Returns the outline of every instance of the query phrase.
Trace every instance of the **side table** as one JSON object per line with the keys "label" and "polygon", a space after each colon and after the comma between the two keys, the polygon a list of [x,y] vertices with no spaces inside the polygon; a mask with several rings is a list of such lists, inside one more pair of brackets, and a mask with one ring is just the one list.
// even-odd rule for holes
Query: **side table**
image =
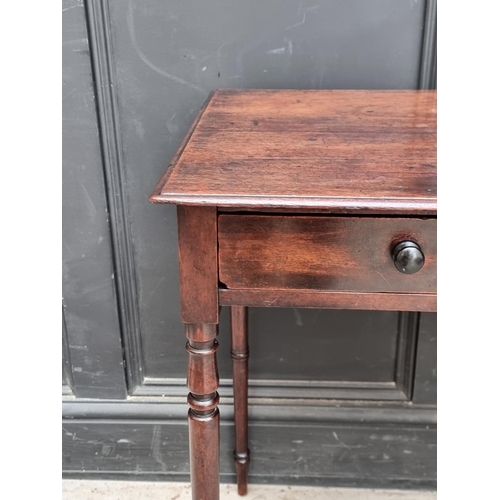
{"label": "side table", "polygon": [[220,306],[230,306],[233,368],[236,441],[235,459],[239,494],[247,492],[249,457],[247,432],[248,418],[248,342],[247,307],[295,307],[436,312],[436,233],[437,211],[436,178],[436,91],[252,90],[225,89],[212,92],[152,194],[151,203],[177,203],[181,308],[187,338],[190,459],[193,500],[214,500],[219,498],[219,447],[218,374],[216,358]]}

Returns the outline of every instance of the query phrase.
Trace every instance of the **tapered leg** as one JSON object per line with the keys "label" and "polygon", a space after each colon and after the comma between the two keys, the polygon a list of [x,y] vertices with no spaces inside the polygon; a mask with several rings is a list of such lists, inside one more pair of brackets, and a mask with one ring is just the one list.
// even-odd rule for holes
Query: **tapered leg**
{"label": "tapered leg", "polygon": [[247,307],[241,306],[231,306],[231,352],[233,367],[234,402],[235,420],[236,446],[234,454],[237,476],[238,491],[239,495],[246,495],[247,491],[250,454],[248,447],[248,359],[249,355],[248,340],[248,311]]}
{"label": "tapered leg", "polygon": [[210,324],[186,324],[186,335],[188,339],[186,347],[189,355],[187,380],[189,389],[188,402],[190,408],[188,412],[190,462],[192,493],[192,500],[219,500],[219,451],[220,445],[219,412],[218,408],[219,396],[217,392],[219,380],[216,357],[218,325]]}

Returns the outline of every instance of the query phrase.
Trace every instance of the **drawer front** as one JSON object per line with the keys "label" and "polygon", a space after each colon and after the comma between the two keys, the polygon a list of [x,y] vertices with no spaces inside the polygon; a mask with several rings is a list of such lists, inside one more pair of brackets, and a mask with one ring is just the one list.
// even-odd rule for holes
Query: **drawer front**
{"label": "drawer front", "polygon": [[[230,215],[219,215],[218,231],[219,245],[219,280],[231,289],[289,289],[355,291],[360,292],[436,292],[436,219],[348,217],[331,216]],[[423,267],[413,274],[404,274],[395,267],[392,253],[397,244],[404,241],[411,241],[419,246],[425,257]]]}

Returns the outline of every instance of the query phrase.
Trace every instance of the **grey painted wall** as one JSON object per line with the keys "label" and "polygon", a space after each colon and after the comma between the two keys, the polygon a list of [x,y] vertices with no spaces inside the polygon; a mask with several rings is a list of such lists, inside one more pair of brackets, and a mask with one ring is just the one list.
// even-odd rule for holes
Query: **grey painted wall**
{"label": "grey painted wall", "polygon": [[[435,1],[363,0],[350,1],[270,0],[159,1],[155,0],[68,0],[63,2],[63,209],[64,278],[63,359],[65,470],[74,476],[87,471],[103,475],[139,473],[162,478],[176,477],[175,459],[188,443],[176,439],[177,427],[184,429],[185,362],[184,335],[179,310],[175,207],[149,205],[147,198],[210,90],[219,87],[260,88],[431,88],[435,83]],[[277,419],[297,425],[316,439],[323,439],[312,423],[319,419],[327,426],[342,420],[354,440],[361,422],[389,425],[399,425],[396,439],[409,441],[416,425],[426,437],[405,470],[388,464],[382,472],[366,463],[355,472],[329,473],[329,462],[316,461],[300,477],[300,481],[342,484],[350,477],[369,484],[432,485],[434,480],[435,364],[435,315],[403,315],[387,312],[251,309],[251,395],[261,398],[250,414],[264,427]],[[177,422],[163,427],[162,460],[166,465],[158,470],[139,460],[152,452],[146,445],[128,451],[138,459],[137,467],[115,450],[126,429],[146,443],[155,427],[151,419]],[[231,410],[230,366],[227,310],[222,313],[219,358],[221,375],[222,417],[230,426]],[[264,455],[285,444],[278,432],[255,433],[255,444]],[[92,433],[103,433],[103,421],[123,421],[111,427],[109,447],[94,451]],[[263,481],[295,474],[291,457],[274,475],[255,468],[254,479]],[[105,449],[116,459],[112,468],[100,469],[95,463],[104,459]],[[224,433],[222,446],[231,449],[231,433]],[[73,438],[85,429],[85,445]],[[222,467],[224,474],[231,474],[230,465]]]}

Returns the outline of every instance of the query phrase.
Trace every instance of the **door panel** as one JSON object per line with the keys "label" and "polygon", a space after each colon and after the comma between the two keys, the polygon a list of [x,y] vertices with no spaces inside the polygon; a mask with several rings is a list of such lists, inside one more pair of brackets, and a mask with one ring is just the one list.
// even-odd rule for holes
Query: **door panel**
{"label": "door panel", "polygon": [[62,179],[63,183],[63,304],[74,396],[90,398],[123,398],[126,394],[125,379],[114,280],[114,271],[108,213],[104,181],[88,41],[85,20],[85,11],[82,3],[68,1],[63,4],[63,149],[62,153],[63,167]]}
{"label": "door panel", "polygon": [[[420,49],[425,1],[406,5],[394,0],[316,3],[312,1],[276,0],[259,3],[258,9],[252,2],[223,0],[206,3],[189,1],[176,3],[148,1],[129,1],[126,8],[119,2],[110,2],[110,22],[123,154],[123,166],[128,196],[129,223],[133,247],[138,299],[136,306],[139,320],[139,340],[129,343],[141,351],[128,354],[128,363],[141,363],[140,371],[146,379],[185,378],[184,335],[179,313],[176,222],[174,206],[150,206],[148,197],[209,92],[218,87],[305,88],[414,88],[418,87]],[[286,338],[287,332],[280,312],[256,310],[253,317],[271,321],[277,338]],[[375,328],[357,331],[357,335],[373,336],[380,333],[376,313],[365,313]],[[272,378],[286,378],[287,369],[278,362],[268,374]],[[327,313],[316,318],[323,331],[332,329]],[[221,348],[219,357],[224,376],[229,376],[228,359]],[[300,353],[295,353],[289,360],[290,366],[300,362]],[[332,371],[325,367],[323,377],[331,377]],[[143,384],[143,379],[135,381],[138,387]],[[169,386],[162,393],[169,394]]]}

